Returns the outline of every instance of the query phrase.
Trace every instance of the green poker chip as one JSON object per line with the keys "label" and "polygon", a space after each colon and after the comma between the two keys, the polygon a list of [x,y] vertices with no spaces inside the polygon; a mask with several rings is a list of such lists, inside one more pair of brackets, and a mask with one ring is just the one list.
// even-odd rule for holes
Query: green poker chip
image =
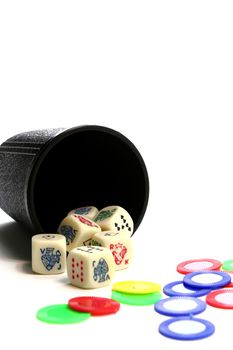
{"label": "green poker chip", "polygon": [[117,301],[123,304],[139,306],[143,306],[150,305],[154,304],[161,300],[161,293],[157,292],[148,294],[128,294],[127,292],[127,294],[115,291],[112,291],[112,299]]}
{"label": "green poker chip", "polygon": [[91,314],[90,313],[82,312],[78,312],[73,310],[69,308],[67,304],[53,304],[55,305],[50,305],[42,308],[37,312],[36,316],[38,320],[48,323],[53,324],[69,324],[81,322],[89,318],[90,318]]}
{"label": "green poker chip", "polygon": [[227,260],[223,262],[222,266],[222,270],[228,271],[232,271],[233,269],[233,259],[229,260]]}

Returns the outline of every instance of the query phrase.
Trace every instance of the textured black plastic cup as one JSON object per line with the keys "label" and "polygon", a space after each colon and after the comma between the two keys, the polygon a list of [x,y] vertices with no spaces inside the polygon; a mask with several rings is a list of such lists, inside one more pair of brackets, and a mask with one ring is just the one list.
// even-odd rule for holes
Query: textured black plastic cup
{"label": "textured black plastic cup", "polygon": [[149,194],[149,184],[148,175],[145,164],[138,150],[127,138],[117,131],[105,127],[92,125],[76,127],[68,129],[49,129],[32,131],[19,134],[8,139],[0,147],[0,207],[15,220],[22,223],[28,227],[30,232],[55,232],[61,220],[67,215],[68,211],[80,206],[93,205],[100,209],[109,205],[119,205],[125,208],[131,215],[134,221],[136,230],[141,222],[147,206]]}

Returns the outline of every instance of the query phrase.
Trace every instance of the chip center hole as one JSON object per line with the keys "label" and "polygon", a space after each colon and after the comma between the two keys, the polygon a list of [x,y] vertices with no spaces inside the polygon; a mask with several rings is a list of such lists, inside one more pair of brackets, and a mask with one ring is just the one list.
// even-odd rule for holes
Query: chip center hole
{"label": "chip center hole", "polygon": [[190,290],[183,285],[183,283],[181,283],[176,285],[172,288],[173,290],[174,291],[178,293],[189,293],[191,294],[196,292],[191,290]]}
{"label": "chip center hole", "polygon": [[168,310],[173,311],[181,311],[192,310],[196,308],[197,307],[197,303],[193,300],[183,299],[182,298],[178,299],[173,299],[172,297],[172,299],[165,302],[163,306]]}
{"label": "chip center hole", "polygon": [[192,281],[195,282],[204,284],[215,283],[216,283],[222,280],[223,279],[222,276],[221,276],[217,274],[205,273],[207,274],[199,274],[193,277],[192,276]]}
{"label": "chip center hole", "polygon": [[220,303],[228,305],[233,305],[233,293],[227,292],[229,293],[222,293],[220,294],[215,297],[216,301],[218,301]]}
{"label": "chip center hole", "polygon": [[213,264],[209,262],[203,261],[199,262],[195,262],[189,263],[186,265],[185,266],[186,269],[193,270],[193,271],[198,270],[204,270],[211,267]]}
{"label": "chip center hole", "polygon": [[168,326],[169,330],[175,333],[182,334],[187,334],[185,335],[192,334],[197,334],[202,332],[206,329],[205,325],[197,321],[191,320],[179,320],[181,321],[176,321],[172,323]]}

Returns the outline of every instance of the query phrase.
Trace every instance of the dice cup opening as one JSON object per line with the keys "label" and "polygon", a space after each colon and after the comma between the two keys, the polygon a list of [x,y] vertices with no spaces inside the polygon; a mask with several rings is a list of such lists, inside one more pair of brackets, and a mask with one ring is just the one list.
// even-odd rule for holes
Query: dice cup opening
{"label": "dice cup opening", "polygon": [[119,205],[125,208],[133,218],[136,231],[144,215],[147,205],[149,193],[149,182],[146,167],[140,154],[136,148],[125,136],[109,128],[98,126],[84,126],[66,130],[54,138],[43,147],[31,172],[29,179],[27,196],[28,200],[28,211],[34,225],[39,231],[48,232],[56,232],[59,223],[72,208],[88,205],[93,205],[100,209],[109,205]]}

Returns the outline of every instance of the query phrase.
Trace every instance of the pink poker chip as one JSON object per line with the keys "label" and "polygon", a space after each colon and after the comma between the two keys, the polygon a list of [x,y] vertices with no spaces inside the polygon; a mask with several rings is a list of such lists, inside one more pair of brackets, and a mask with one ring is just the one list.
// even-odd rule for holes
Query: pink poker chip
{"label": "pink poker chip", "polygon": [[177,265],[177,271],[182,274],[186,274],[194,272],[203,271],[219,270],[220,269],[222,264],[220,261],[212,259],[196,259],[192,260],[188,260],[181,263]]}

